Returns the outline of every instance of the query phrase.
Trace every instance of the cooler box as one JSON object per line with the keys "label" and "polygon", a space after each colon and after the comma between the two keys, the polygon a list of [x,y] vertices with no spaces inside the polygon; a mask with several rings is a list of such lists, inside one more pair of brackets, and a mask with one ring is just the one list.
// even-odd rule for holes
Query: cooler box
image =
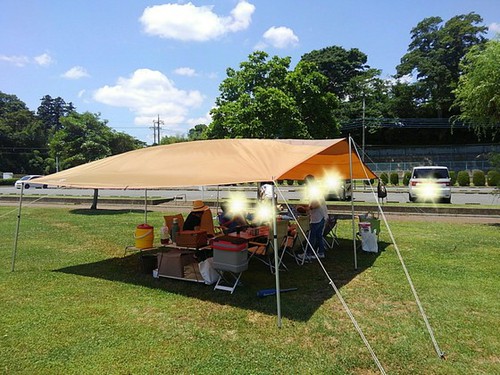
{"label": "cooler box", "polygon": [[197,249],[202,247],[207,246],[207,232],[199,230],[184,230],[186,231],[181,231],[177,234],[176,239],[176,245],[182,247],[196,248]]}
{"label": "cooler box", "polygon": [[247,240],[230,236],[215,237],[212,242],[213,254],[213,267],[218,270],[239,273],[248,269]]}

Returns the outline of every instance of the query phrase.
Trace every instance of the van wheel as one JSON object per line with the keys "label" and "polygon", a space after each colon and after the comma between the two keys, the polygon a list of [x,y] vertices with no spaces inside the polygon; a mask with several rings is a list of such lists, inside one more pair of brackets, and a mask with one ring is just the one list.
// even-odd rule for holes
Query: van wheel
{"label": "van wheel", "polygon": [[30,185],[29,184],[25,184],[24,187],[25,189],[29,189],[30,187]]}
{"label": "van wheel", "polygon": [[450,204],[451,202],[451,197],[449,198],[444,198],[442,199],[443,203],[445,203]]}
{"label": "van wheel", "polygon": [[415,202],[415,198],[413,198],[409,193],[409,201],[411,202]]}

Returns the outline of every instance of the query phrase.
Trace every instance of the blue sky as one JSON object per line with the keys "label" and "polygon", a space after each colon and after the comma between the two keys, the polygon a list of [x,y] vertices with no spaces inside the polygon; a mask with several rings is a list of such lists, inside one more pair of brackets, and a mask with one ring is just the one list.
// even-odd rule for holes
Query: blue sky
{"label": "blue sky", "polygon": [[338,44],[346,49],[358,48],[367,55],[369,66],[382,70],[382,77],[390,77],[409,46],[411,29],[425,17],[438,16],[446,20],[454,16],[474,11],[483,17],[484,23],[490,30],[487,36],[491,38],[500,32],[500,0],[490,0],[244,0],[141,1],[135,0],[1,0],[0,5],[0,22],[3,36],[0,40],[0,91],[17,96],[35,111],[43,96],[61,97],[67,102],[73,102],[79,112],[101,113],[101,118],[108,120],[109,126],[132,135],[150,144],[153,140],[152,121],[159,115],[164,122],[161,135],[181,135],[197,124],[210,122],[208,115],[228,66],[236,69],[256,49],[265,50],[269,55],[290,56],[294,67],[304,53]]}

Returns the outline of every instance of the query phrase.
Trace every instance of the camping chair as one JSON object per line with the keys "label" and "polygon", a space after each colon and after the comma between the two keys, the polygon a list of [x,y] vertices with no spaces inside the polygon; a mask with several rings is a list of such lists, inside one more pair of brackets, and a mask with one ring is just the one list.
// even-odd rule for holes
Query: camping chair
{"label": "camping chair", "polygon": [[323,232],[323,239],[325,246],[331,250],[335,244],[339,245],[339,243],[337,239],[336,228],[337,230],[337,219],[335,215],[331,214],[329,214],[327,219],[325,222],[325,226]]}
{"label": "camping chair", "polygon": [[288,251],[294,258],[297,264],[302,265],[304,264],[304,259],[300,259],[297,254],[296,250],[299,246],[304,254],[306,250],[308,245],[307,240],[309,236],[310,224],[308,216],[297,216],[296,243],[298,242],[298,247],[295,243]]}
{"label": "camping chair", "polygon": [[173,225],[173,219],[176,218],[177,218],[178,226],[179,226],[179,230],[182,230],[184,222],[184,218],[182,214],[178,213],[180,214],[170,215],[166,215],[164,216],[165,224],[169,229],[170,233],[171,233]]}
{"label": "camping chair", "polygon": [[210,209],[208,209],[203,212],[201,219],[199,230],[203,230],[207,232],[207,236],[210,237],[214,237],[215,235],[215,229],[212,214]]}
{"label": "camping chair", "polygon": [[[272,274],[275,270],[274,257],[274,240],[272,228],[271,228],[265,242],[261,243],[257,242],[249,241],[248,247],[248,251],[250,254],[249,260],[255,257],[269,267]],[[278,267],[282,266],[286,269],[288,268],[282,263],[283,253],[285,251],[288,237],[288,226],[289,222],[285,220],[277,221],[277,227],[276,227],[278,247],[279,263]]]}

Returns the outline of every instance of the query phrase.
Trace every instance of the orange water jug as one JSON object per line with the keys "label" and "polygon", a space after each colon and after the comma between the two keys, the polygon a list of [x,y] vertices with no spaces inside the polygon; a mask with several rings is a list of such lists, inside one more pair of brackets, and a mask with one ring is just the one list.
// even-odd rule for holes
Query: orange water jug
{"label": "orange water jug", "polygon": [[147,224],[141,224],[136,227],[134,236],[135,242],[135,247],[141,249],[153,247],[154,235],[154,227]]}

